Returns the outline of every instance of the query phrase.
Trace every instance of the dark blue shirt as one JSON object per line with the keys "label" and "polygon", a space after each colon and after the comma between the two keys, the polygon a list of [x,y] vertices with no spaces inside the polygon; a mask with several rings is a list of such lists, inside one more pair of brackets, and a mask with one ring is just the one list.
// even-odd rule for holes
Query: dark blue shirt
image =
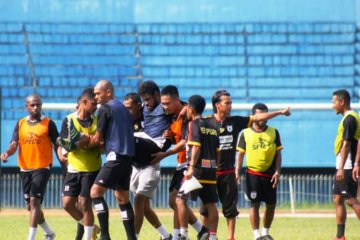
{"label": "dark blue shirt", "polygon": [[133,121],[131,116],[129,112],[122,103],[117,100],[111,100],[100,107],[98,113],[98,120],[97,131],[102,132],[104,140],[106,153],[107,154],[112,151],[119,155],[133,157],[135,152],[135,145],[133,133]]}
{"label": "dark blue shirt", "polygon": [[148,111],[146,107],[145,106],[143,111],[144,121],[144,132],[153,138],[161,137],[164,131],[169,129],[170,125],[172,121],[172,115],[168,115],[164,112],[162,104],[160,102],[152,111]]}

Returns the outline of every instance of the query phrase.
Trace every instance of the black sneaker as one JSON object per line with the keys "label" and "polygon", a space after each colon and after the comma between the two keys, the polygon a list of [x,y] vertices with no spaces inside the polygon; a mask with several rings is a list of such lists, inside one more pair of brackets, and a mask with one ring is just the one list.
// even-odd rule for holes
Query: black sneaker
{"label": "black sneaker", "polygon": [[179,240],[187,240],[189,239],[185,236],[181,234],[179,234],[178,237]]}
{"label": "black sneaker", "polygon": [[210,234],[209,235],[209,230],[204,226],[203,226],[197,236],[197,240],[207,240]]}
{"label": "black sneaker", "polygon": [[273,240],[273,239],[270,235],[266,235],[262,237],[262,240]]}
{"label": "black sneaker", "polygon": [[161,238],[160,236],[160,240],[172,240],[172,236],[173,235],[169,234],[169,237],[165,238]]}

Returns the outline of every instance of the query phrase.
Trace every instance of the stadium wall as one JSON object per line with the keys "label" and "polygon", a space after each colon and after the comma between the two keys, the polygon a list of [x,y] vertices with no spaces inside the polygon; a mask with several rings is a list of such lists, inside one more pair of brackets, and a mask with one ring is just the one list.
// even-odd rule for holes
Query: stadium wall
{"label": "stadium wall", "polygon": [[312,22],[316,21],[331,22],[349,22],[359,21],[360,18],[359,13],[360,0],[317,0],[319,1],[305,0],[301,1],[295,0],[199,0],[196,1],[188,0],[179,1],[175,0],[110,0],[106,1],[98,0],[54,0],[50,1],[46,0],[12,0],[12,1],[0,1],[0,21],[7,21],[36,22],[40,21],[51,22],[116,22],[139,23],[156,22],[160,23],[169,22],[216,22],[267,21],[280,22],[278,21],[293,22]]}

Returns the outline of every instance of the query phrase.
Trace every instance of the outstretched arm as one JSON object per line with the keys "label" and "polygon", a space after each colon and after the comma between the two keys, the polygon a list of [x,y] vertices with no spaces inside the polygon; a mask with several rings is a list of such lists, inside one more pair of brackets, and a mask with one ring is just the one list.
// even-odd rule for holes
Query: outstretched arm
{"label": "outstretched arm", "polygon": [[253,121],[265,121],[273,118],[280,115],[291,116],[290,107],[289,107],[281,110],[280,110],[269,112],[259,113],[255,113],[257,114],[253,115]]}

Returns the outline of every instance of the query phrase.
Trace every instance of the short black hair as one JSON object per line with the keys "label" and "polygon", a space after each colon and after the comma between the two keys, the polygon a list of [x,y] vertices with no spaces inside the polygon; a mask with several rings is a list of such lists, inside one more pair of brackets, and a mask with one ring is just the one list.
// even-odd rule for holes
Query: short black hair
{"label": "short black hair", "polygon": [[132,93],[129,93],[124,96],[124,100],[126,100],[131,99],[133,103],[138,104],[142,104],[141,97],[139,96],[140,95],[134,92],[130,92]]}
{"label": "short black hair", "polygon": [[231,96],[229,92],[226,90],[220,90],[216,91],[212,97],[212,102],[213,112],[215,113],[217,112],[215,104],[219,102],[220,102],[222,96],[229,96],[229,97]]}
{"label": "short black hair", "polygon": [[84,98],[85,97],[89,99],[95,99],[95,97],[94,88],[92,87],[88,87],[90,88],[87,88],[82,91],[81,98]]}
{"label": "short black hair", "polygon": [[140,84],[138,88],[138,94],[142,97],[147,94],[151,95],[152,96],[156,93],[160,93],[160,90],[158,86],[155,82],[151,80],[148,80],[141,83]]}
{"label": "short black hair", "polygon": [[166,86],[161,90],[161,94],[162,96],[164,95],[173,97],[178,98],[179,98],[179,94],[178,89],[176,86],[172,85],[168,85]]}
{"label": "short black hair", "polygon": [[260,110],[268,112],[268,108],[267,105],[266,105],[263,103],[256,103],[252,108],[252,114],[255,114],[256,112],[256,110]]}
{"label": "short black hair", "polygon": [[333,92],[333,96],[337,96],[340,99],[344,100],[344,101],[346,105],[350,105],[351,98],[349,93],[348,91],[344,89],[339,89],[341,90],[337,90]]}
{"label": "short black hair", "polygon": [[192,95],[188,100],[188,105],[194,109],[198,114],[202,114],[204,110],[206,105],[206,101],[205,100],[202,96],[198,95]]}

